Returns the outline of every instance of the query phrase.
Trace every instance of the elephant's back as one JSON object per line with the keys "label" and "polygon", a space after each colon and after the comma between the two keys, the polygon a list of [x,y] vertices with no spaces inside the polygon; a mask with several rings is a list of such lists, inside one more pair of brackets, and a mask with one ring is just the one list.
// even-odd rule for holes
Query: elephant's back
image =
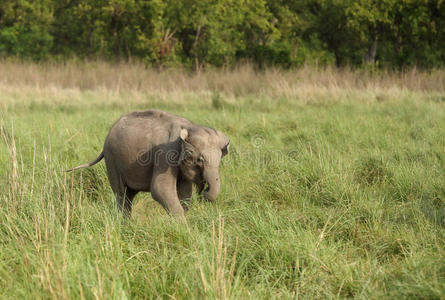
{"label": "elephant's back", "polygon": [[179,136],[180,128],[188,128],[196,126],[193,123],[183,118],[164,111],[153,109],[148,110],[131,112],[123,116],[114,124],[109,133],[110,137],[115,135],[119,137],[119,140],[124,141],[130,139],[133,145],[139,145],[142,143],[145,148],[148,141],[152,147],[154,146],[170,142]]}
{"label": "elephant's back", "polygon": [[143,120],[150,122],[157,122],[161,124],[168,124],[175,123],[186,124],[191,125],[192,123],[184,118],[167,112],[155,109],[148,109],[150,110],[139,111],[135,111],[128,114],[122,117],[128,119],[138,120],[143,122]]}
{"label": "elephant's back", "polygon": [[165,142],[169,135],[169,127],[165,122],[161,122],[160,118],[154,116],[150,117],[151,114],[142,114],[130,113],[120,118],[112,127],[109,132],[105,142],[104,149],[108,152],[112,151],[116,154],[120,154],[125,155],[126,158],[131,159],[143,150],[147,150]]}

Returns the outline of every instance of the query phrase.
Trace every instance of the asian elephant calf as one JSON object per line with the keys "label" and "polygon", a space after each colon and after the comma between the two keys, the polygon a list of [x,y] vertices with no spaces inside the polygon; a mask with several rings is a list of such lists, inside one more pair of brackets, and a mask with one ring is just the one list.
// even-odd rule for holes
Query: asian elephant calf
{"label": "asian elephant calf", "polygon": [[131,215],[132,200],[139,191],[151,192],[153,198],[158,202],[172,215],[183,216],[187,208],[186,201],[192,197],[193,183],[197,186],[199,194],[205,189],[204,196],[208,201],[215,201],[220,191],[219,165],[221,160],[228,152],[230,140],[222,133],[212,128],[197,125],[181,117],[158,110],[148,110],[129,113],[120,118],[111,128],[105,141],[102,153],[92,162],[78,166],[67,171],[71,171],[91,166],[105,158],[107,173],[111,187],[116,196],[118,207],[127,214]]}

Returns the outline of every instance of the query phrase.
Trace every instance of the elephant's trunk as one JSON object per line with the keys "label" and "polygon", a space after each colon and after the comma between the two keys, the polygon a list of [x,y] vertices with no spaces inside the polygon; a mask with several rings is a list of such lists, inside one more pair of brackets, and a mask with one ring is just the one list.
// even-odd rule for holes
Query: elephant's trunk
{"label": "elephant's trunk", "polygon": [[219,194],[220,190],[220,181],[218,167],[214,167],[212,168],[206,168],[203,173],[204,180],[207,182],[208,186],[206,190],[204,192],[204,197],[209,201],[215,201]]}

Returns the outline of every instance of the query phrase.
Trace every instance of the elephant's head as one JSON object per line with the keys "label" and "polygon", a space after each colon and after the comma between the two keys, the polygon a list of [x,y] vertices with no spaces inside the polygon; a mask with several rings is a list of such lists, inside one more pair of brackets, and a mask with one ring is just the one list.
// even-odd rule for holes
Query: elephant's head
{"label": "elephant's head", "polygon": [[182,173],[185,178],[194,182],[198,187],[200,194],[207,183],[207,187],[204,192],[204,197],[210,201],[214,201],[217,197],[220,191],[220,185],[219,166],[222,157],[227,155],[230,141],[225,135],[218,131],[211,128],[201,127],[189,129],[182,129],[180,136],[181,145],[180,168]]}

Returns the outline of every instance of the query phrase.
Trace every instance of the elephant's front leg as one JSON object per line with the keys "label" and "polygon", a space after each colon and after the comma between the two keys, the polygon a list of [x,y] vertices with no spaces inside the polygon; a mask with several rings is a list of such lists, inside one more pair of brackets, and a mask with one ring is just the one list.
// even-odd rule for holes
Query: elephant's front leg
{"label": "elephant's front leg", "polygon": [[177,178],[178,170],[174,167],[169,166],[167,167],[154,170],[151,185],[151,191],[152,197],[166,209],[170,214],[175,216],[184,217],[185,213],[183,208],[179,200],[177,190]]}
{"label": "elephant's front leg", "polygon": [[187,211],[192,196],[193,188],[193,182],[184,178],[178,177],[177,184],[177,192],[179,200],[185,211]]}

